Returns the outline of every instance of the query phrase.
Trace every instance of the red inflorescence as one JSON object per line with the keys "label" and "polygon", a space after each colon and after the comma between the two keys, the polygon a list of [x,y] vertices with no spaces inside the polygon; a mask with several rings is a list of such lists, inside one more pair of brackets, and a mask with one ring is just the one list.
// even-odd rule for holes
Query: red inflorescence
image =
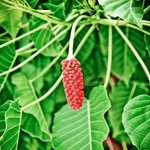
{"label": "red inflorescence", "polygon": [[84,98],[84,94],[83,89],[84,88],[83,83],[83,76],[81,70],[81,68],[79,68],[80,64],[80,62],[75,58],[73,58],[68,60],[66,59],[61,62],[62,66],[63,73],[62,71],[63,79],[63,84],[65,89],[65,93],[66,95],[67,101],[72,108],[74,110],[78,110],[82,106],[82,102]]}

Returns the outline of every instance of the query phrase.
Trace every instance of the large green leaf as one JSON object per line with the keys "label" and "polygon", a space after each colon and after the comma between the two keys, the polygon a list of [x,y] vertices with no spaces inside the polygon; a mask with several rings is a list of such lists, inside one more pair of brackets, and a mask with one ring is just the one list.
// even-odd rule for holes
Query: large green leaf
{"label": "large green leaf", "polygon": [[143,150],[149,150],[150,144],[150,96],[146,95],[140,95],[130,100],[127,104],[124,109],[123,118],[123,124],[127,133],[129,136],[132,142],[138,149]]}
{"label": "large green leaf", "polygon": [[[23,118],[22,122],[23,122],[22,130],[26,132],[32,136],[36,137],[42,140],[43,141],[49,141],[50,139],[49,127],[48,126],[46,121],[42,110],[40,104],[36,104],[32,106],[31,106],[28,108],[24,109]],[[25,105],[29,104],[37,99],[35,91],[33,87],[29,81],[23,73],[17,73],[13,75],[12,79],[12,83],[16,85],[15,94],[15,99],[20,99],[19,102],[19,103],[21,106],[22,107],[27,106]],[[35,130],[31,130],[31,127],[33,129]],[[34,123],[34,127],[33,125]]]}
{"label": "large green leaf", "polygon": [[[5,127],[4,129],[2,124],[0,127],[0,130],[2,130],[4,131],[2,135],[1,134],[0,145],[0,149],[3,150],[8,150],[12,149],[13,150],[17,150],[19,140],[20,130],[21,124],[22,114],[19,107],[18,101],[8,101],[0,107],[0,115],[5,110],[5,113],[3,117],[1,119],[0,117],[0,122],[4,122],[5,120]],[[6,109],[2,109],[5,107]],[[9,104],[9,109],[8,107]]]}
{"label": "large green leaf", "polygon": [[[54,38],[54,36],[52,30],[51,31],[50,27],[47,27],[42,29],[38,31],[37,31],[32,34],[31,35],[31,39],[34,43],[36,48],[39,49],[41,48],[46,44],[52,39]],[[44,50],[41,54],[43,54],[45,56],[57,56],[57,55],[60,51],[62,47],[58,40],[54,42]],[[44,21],[35,17],[33,18],[32,19],[30,23],[30,28],[31,30],[36,28],[41,25],[45,23]]]}
{"label": "large green leaf", "polygon": [[0,4],[0,26],[1,26],[14,38],[15,38],[19,30],[19,24],[21,20],[22,15],[22,11],[14,9],[11,8],[11,9],[1,4],[1,1]]}
{"label": "large green leaf", "polygon": [[113,17],[119,17],[125,20],[126,20],[131,23],[138,25],[140,27],[142,27],[142,22],[141,24],[142,19],[144,12],[143,14],[143,9],[140,7],[139,6],[137,1],[135,0],[98,0],[100,5],[102,5],[107,14]]}
{"label": "large green leaf", "polygon": [[[133,73],[135,72],[138,62],[134,55],[124,41],[117,32],[116,30],[113,30],[113,40],[112,61],[112,73],[120,79],[126,81],[124,82],[128,83]],[[144,58],[146,51],[144,38],[144,34],[135,30],[127,28],[122,28],[122,30],[125,34],[129,40],[135,48],[141,57]],[[100,36],[100,40],[101,44],[100,45],[102,52],[104,56],[105,61],[107,64],[108,46],[108,27],[104,26],[102,26],[101,25],[99,34]]]}
{"label": "large green leaf", "polygon": [[[9,70],[9,67],[10,69],[13,63],[14,58],[15,60],[15,49],[14,44],[10,44],[10,45],[4,47],[0,49],[0,62],[1,60],[0,67],[0,73],[4,72],[5,71]],[[5,76],[0,76],[0,91],[1,91],[3,87],[8,76],[9,75],[3,75]],[[1,40],[0,43],[1,44],[5,43],[7,41],[5,40]]]}
{"label": "large green leaf", "polygon": [[113,137],[120,141],[120,142],[127,141],[125,142],[129,141],[128,137],[125,132],[124,128],[122,124],[122,117],[123,109],[125,105],[128,101],[130,99],[140,94],[147,94],[149,93],[149,89],[146,87],[142,85],[137,84],[136,82],[130,83],[129,87],[128,85],[127,87],[126,84],[124,82],[120,81],[120,82],[113,87],[112,86],[112,91],[110,93],[110,98],[112,106],[110,110],[109,111],[109,119],[112,126],[113,132]]}
{"label": "large green leaf", "polygon": [[56,150],[67,149],[74,150],[81,149],[85,150],[90,150],[94,149],[101,150],[103,149],[103,145],[102,143],[106,138],[107,135],[109,131],[107,124],[104,118],[104,115],[109,108],[110,108],[110,104],[109,100],[107,96],[106,90],[103,86],[99,86],[94,88],[90,94],[90,96],[89,100],[84,99],[83,105],[81,109],[77,111],[73,111],[68,104],[63,107],[58,113],[56,113],[54,120],[53,132],[52,137],[54,147]]}

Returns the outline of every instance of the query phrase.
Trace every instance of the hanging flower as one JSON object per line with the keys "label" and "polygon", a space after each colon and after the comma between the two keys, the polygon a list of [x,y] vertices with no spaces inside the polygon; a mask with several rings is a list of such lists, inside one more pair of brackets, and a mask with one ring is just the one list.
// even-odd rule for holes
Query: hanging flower
{"label": "hanging flower", "polygon": [[83,77],[80,66],[80,62],[75,58],[70,58],[72,59],[66,59],[61,62],[62,66],[62,70],[63,70],[62,74],[63,78],[63,83],[65,91],[67,101],[73,110],[77,110],[81,108],[83,99],[84,99],[84,95],[83,88],[84,88],[83,83]]}

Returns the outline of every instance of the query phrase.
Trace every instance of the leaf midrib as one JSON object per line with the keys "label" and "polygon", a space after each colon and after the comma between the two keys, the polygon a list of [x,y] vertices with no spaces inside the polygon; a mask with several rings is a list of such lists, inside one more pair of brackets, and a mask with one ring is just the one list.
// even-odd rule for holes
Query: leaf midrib
{"label": "leaf midrib", "polygon": [[92,139],[91,132],[92,134],[91,129],[91,125],[90,112],[90,107],[89,100],[87,100],[87,113],[88,121],[89,135],[89,140],[90,146],[90,150],[92,150]]}

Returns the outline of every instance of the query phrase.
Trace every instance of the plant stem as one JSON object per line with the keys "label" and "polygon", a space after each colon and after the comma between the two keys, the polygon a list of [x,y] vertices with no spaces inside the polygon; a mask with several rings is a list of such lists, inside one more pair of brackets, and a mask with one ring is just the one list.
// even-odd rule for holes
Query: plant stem
{"label": "plant stem", "polygon": [[128,100],[130,100],[133,96],[135,92],[137,85],[136,81],[135,83],[134,81],[133,84],[132,88],[128,97]]}
{"label": "plant stem", "polygon": [[109,40],[108,45],[108,59],[107,70],[106,77],[104,85],[105,89],[106,88],[109,82],[110,75],[111,71],[112,59],[112,26],[109,26],[109,31],[108,42]]}
{"label": "plant stem", "polygon": [[35,52],[36,50],[37,52],[37,48],[32,48],[34,49],[28,49],[28,50],[17,53],[17,56],[22,55],[23,55]]}
{"label": "plant stem", "polygon": [[1,4],[7,7],[14,9],[23,11],[31,14],[32,15],[37,17],[43,20],[47,21],[51,23],[58,24],[60,24],[68,26],[70,24],[66,22],[63,22],[57,19],[56,17],[55,20],[53,16],[50,16],[53,18],[51,18],[44,14],[40,14],[40,12],[38,12],[35,10],[28,7],[26,7],[23,5],[19,4],[9,1],[5,0],[6,3],[0,2]]}
{"label": "plant stem", "polygon": [[42,96],[33,102],[21,108],[22,112],[23,111],[29,107],[33,105],[38,103],[43,100],[51,94],[57,87],[60,83],[62,79],[62,76],[60,76],[53,86]]}
{"label": "plant stem", "polygon": [[[96,20],[94,19],[90,21],[84,23],[88,25],[89,24],[97,24],[108,25],[117,26],[115,25],[120,26],[122,26],[129,27],[144,33],[150,36],[150,32],[147,31],[137,27],[137,26],[131,24],[126,21],[120,20],[119,21],[117,20],[111,19],[110,21],[110,17],[109,19],[102,19]],[[149,26],[150,26],[150,22],[148,22],[144,20],[142,21],[142,25]]]}
{"label": "plant stem", "polygon": [[147,31],[137,27],[131,24],[128,24],[124,26],[129,27],[136,30],[144,33],[145,34],[149,35],[150,37],[150,32]]}
{"label": "plant stem", "polygon": [[144,9],[144,14],[150,11],[150,4],[148,7]]}
{"label": "plant stem", "polygon": [[120,143],[122,144],[123,150],[128,150],[127,146],[125,142]]}
{"label": "plant stem", "polygon": [[0,34],[0,37],[2,37],[8,34],[8,32],[6,30],[5,32]]}
{"label": "plant stem", "polygon": [[47,24],[44,24],[26,33],[16,38],[12,39],[12,40],[0,45],[0,48],[2,48],[12,43],[14,43],[14,42],[19,40],[37,31],[49,25],[49,23],[45,23]]}
{"label": "plant stem", "polygon": [[136,50],[126,36],[121,30],[119,27],[115,26],[115,28],[124,40],[129,47],[132,52],[135,56],[141,65],[147,77],[149,82],[150,82],[150,75],[149,71],[146,66],[139,54],[138,54]]}
{"label": "plant stem", "polygon": [[142,10],[143,8],[144,10],[145,0],[143,0],[142,6]]}
{"label": "plant stem", "polygon": [[34,45],[34,42],[32,42],[22,47],[17,50],[16,49],[16,53],[20,53],[25,50],[29,48]]}
{"label": "plant stem", "polygon": [[69,30],[69,27],[67,28],[60,33],[45,45],[35,53],[24,61],[18,65],[11,69],[4,72],[0,73],[0,76],[2,76],[9,73],[14,71],[20,68],[30,61],[38,55],[43,51],[50,45],[63,35],[65,33]]}
{"label": "plant stem", "polygon": [[[31,82],[34,82],[35,81],[46,73],[58,60],[64,52],[68,47],[69,46],[69,42],[68,41],[61,51],[57,56],[57,58],[56,56],[54,60],[53,58],[53,61],[47,66],[45,67],[47,68],[45,68],[36,76],[32,79],[31,78]],[[75,36],[83,29],[84,25],[83,25],[81,26],[77,29],[77,30],[75,34]]]}
{"label": "plant stem", "polygon": [[76,27],[79,21],[84,18],[86,18],[88,17],[84,15],[79,17],[78,17],[73,24],[71,31],[70,40],[69,47],[69,51],[67,59],[70,59],[74,57],[73,54],[73,48],[74,36]]}
{"label": "plant stem", "polygon": [[[5,83],[6,82],[9,75],[8,73],[7,73],[3,80],[3,82],[1,84],[0,89],[0,93],[1,91],[2,90]],[[17,56],[15,55],[13,60],[11,64],[9,69],[11,69],[13,66],[17,58]]]}

